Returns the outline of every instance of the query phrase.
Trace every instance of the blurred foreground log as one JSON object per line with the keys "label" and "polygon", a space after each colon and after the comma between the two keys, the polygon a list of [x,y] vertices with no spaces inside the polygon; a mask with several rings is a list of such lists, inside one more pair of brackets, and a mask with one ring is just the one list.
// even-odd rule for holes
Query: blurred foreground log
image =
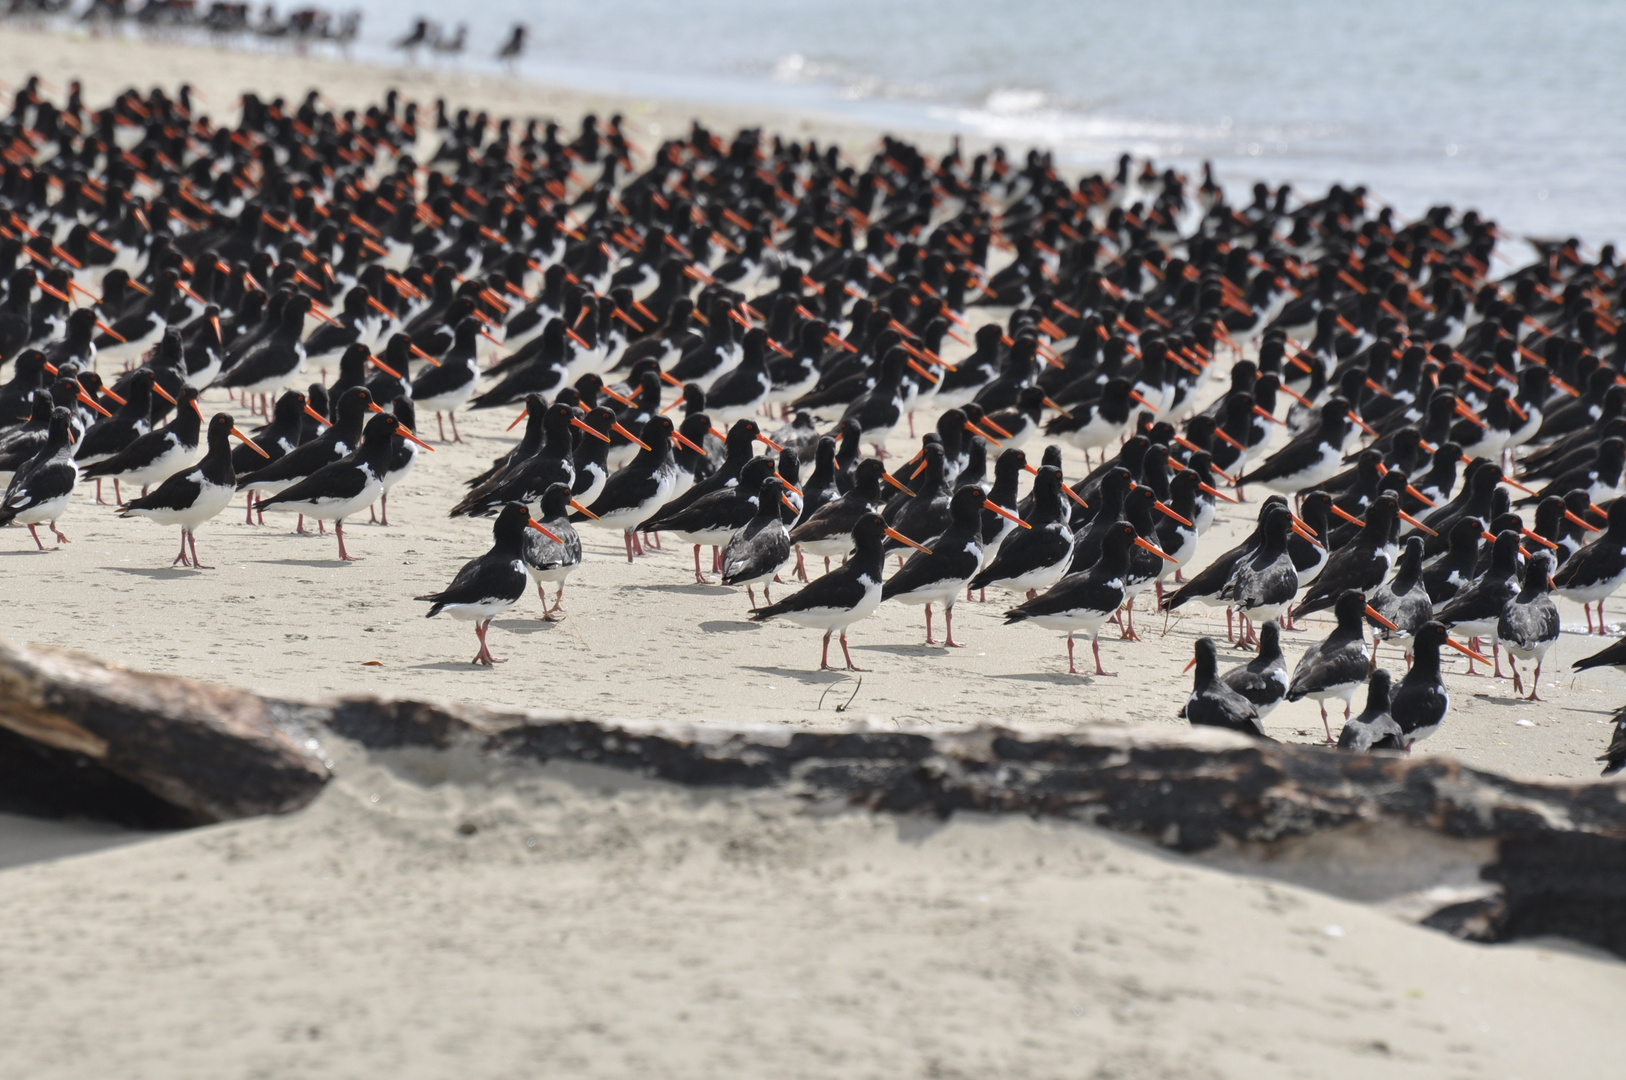
{"label": "blurred foreground log", "polygon": [[0,644],[0,807],[65,816],[94,816],[144,828],[199,824],[298,809],[316,796],[330,777],[319,756],[276,725],[269,704],[250,692],[175,677],[129,671],[65,650],[14,647]]}
{"label": "blurred foreground log", "polygon": [[569,714],[500,712],[439,703],[359,698],[317,703],[287,702],[186,679],[125,671],[72,653],[0,646],[0,807],[155,825],[191,824],[296,809],[314,798],[328,778],[318,739],[329,731],[382,753],[404,749],[462,750],[538,762],[581,762],[681,784],[780,791],[816,813],[858,808],[941,817],[963,810],[1056,817],[1103,826],[1224,865],[1279,876],[1365,899],[1406,899],[1409,917],[1480,941],[1557,934],[1626,955],[1626,784],[1517,780],[1469,768],[1448,757],[1355,756],[1313,747],[1260,742],[1226,732],[1173,726],[1085,726],[1060,734],[998,728],[884,730],[838,717],[819,729],[654,722],[607,722]]}

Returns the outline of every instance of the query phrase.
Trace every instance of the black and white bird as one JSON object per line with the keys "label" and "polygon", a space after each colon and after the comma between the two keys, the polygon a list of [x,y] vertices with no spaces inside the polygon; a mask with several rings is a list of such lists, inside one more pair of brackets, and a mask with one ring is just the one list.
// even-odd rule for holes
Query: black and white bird
{"label": "black and white bird", "polygon": [[1474,647],[1476,638],[1493,637],[1493,658],[1496,677],[1502,677],[1499,665],[1499,647],[1494,643],[1494,638],[1503,608],[1519,591],[1517,576],[1520,555],[1519,534],[1511,530],[1505,530],[1497,535],[1493,548],[1491,565],[1482,575],[1457,592],[1451,599],[1436,609],[1435,618],[1448,628],[1470,637],[1469,646]]}
{"label": "black and white bird", "polygon": [[936,644],[932,633],[931,612],[933,602],[942,605],[946,632],[943,644],[948,647],[961,647],[962,643],[952,640],[952,608],[982,564],[982,510],[989,509],[1004,516],[1015,517],[1014,513],[990,501],[980,487],[968,485],[957,490],[950,501],[948,526],[943,532],[922,542],[925,550],[915,552],[884,585],[882,599],[925,605],[928,645]]}
{"label": "black and white bird", "polygon": [[1607,508],[1608,524],[1604,532],[1565,561],[1552,579],[1559,596],[1583,604],[1588,623],[1588,633],[1593,629],[1590,605],[1595,603],[1598,609],[1597,632],[1604,634],[1603,603],[1626,582],[1626,497],[1614,499]]}
{"label": "black and white bird", "polygon": [[15,471],[0,503],[0,528],[16,522],[27,526],[40,551],[46,550],[37,533],[37,524],[47,523],[60,545],[69,539],[56,527],[56,521],[68,505],[79,478],[79,469],[73,458],[73,417],[66,407],[56,407],[53,412],[46,442],[36,455]]}
{"label": "black and white bird", "polygon": [[1432,618],[1433,608],[1422,574],[1423,541],[1416,535],[1408,537],[1397,563],[1394,576],[1370,594],[1369,605],[1387,620],[1386,625],[1374,622],[1373,637],[1374,664],[1379,641],[1390,641],[1401,647],[1409,656],[1411,639],[1416,628]]}
{"label": "black and white bird", "polygon": [[854,469],[852,486],[836,500],[826,503],[812,514],[799,521],[790,534],[791,542],[815,557],[822,556],[826,562],[826,573],[830,573],[830,559],[845,557],[852,547],[854,529],[864,516],[877,510],[885,501],[883,481],[890,479],[882,462],[874,457],[862,459]]}
{"label": "black and white bird", "polygon": [[[533,530],[526,532],[523,556],[526,569],[535,583],[544,611],[543,620],[549,622],[558,621],[557,613],[562,611],[562,593],[568,578],[582,563],[582,547],[579,535],[569,519],[572,510],[585,512],[585,508],[572,497],[570,488],[563,484],[554,484],[543,494],[538,519],[547,531]],[[557,587],[553,605],[548,607],[544,584],[555,583]]]}
{"label": "black and white bird", "polygon": [[1186,666],[1195,668],[1192,691],[1178,714],[1194,726],[1218,727],[1261,738],[1267,738],[1258,708],[1217,674],[1217,648],[1213,639],[1205,636],[1196,639],[1194,659]]}
{"label": "black and white bird", "polygon": [[917,549],[921,546],[888,528],[879,514],[869,513],[858,519],[852,531],[852,550],[844,563],[785,599],[752,612],[749,618],[758,623],[780,616],[803,626],[824,630],[820,670],[829,670],[828,649],[832,635],[838,633],[847,671],[864,671],[853,663],[846,638],[848,627],[874,613],[881,603],[883,586],[884,542],[889,537]]}
{"label": "black and white bird", "polygon": [[1375,750],[1403,750],[1405,746],[1404,732],[1391,713],[1391,676],[1387,670],[1378,667],[1368,675],[1366,704],[1361,712],[1345,722],[1337,742],[1338,749],[1360,753],[1368,753]]}
{"label": "black and white bird", "polygon": [[1370,667],[1366,655],[1363,614],[1369,611],[1362,593],[1348,589],[1337,598],[1334,607],[1337,623],[1327,638],[1307,649],[1296,665],[1286,698],[1290,703],[1309,697],[1319,704],[1328,743],[1334,742],[1327,717],[1325,703],[1328,698],[1343,698],[1347,720],[1354,692],[1365,680]]}
{"label": "black and white bird", "polygon": [[1414,633],[1412,665],[1395,691],[1390,704],[1390,713],[1401,729],[1403,745],[1408,749],[1417,741],[1431,736],[1439,727],[1449,708],[1449,697],[1440,674],[1440,646],[1449,645],[1473,659],[1486,660],[1448,635],[1445,625],[1438,621],[1429,621]]}
{"label": "black and white bird", "polygon": [[1066,631],[1070,674],[1079,674],[1074,659],[1074,634],[1086,632],[1091,638],[1097,676],[1111,675],[1101,666],[1098,639],[1100,627],[1124,602],[1130,566],[1130,546],[1138,546],[1163,558],[1168,557],[1148,541],[1137,535],[1134,526],[1120,519],[1102,533],[1099,559],[1085,570],[1065,576],[1047,591],[1005,613],[1006,624],[1030,620],[1043,628]]}
{"label": "black and white bird", "polygon": [[[677,442],[701,453],[703,449],[675,430],[668,416],[654,416],[647,422],[637,438],[640,451],[633,461],[610,476],[598,498],[587,506],[593,525],[622,531],[628,562],[632,562],[635,555],[645,553],[636,533],[639,525],[670,498],[677,482],[678,471],[673,456],[672,442]],[[573,523],[588,519],[585,515],[572,517]]]}
{"label": "black and white bird", "polygon": [[480,375],[477,346],[481,325],[474,317],[465,319],[457,326],[454,346],[439,360],[439,365],[421,374],[413,381],[413,397],[417,406],[427,412],[434,412],[440,428],[440,442],[445,442],[445,420],[450,418],[454,442],[462,442],[455,420],[455,411],[467,402],[477,387]]}
{"label": "black and white bird", "polygon": [[1542,659],[1557,640],[1561,629],[1559,614],[1551,598],[1553,558],[1548,552],[1537,550],[1526,563],[1521,589],[1503,608],[1496,628],[1496,641],[1508,652],[1513,675],[1515,692],[1522,692],[1523,687],[1518,665],[1519,660],[1534,661],[1534,672],[1530,680],[1529,701],[1539,701],[1538,688]]}
{"label": "black and white bird", "polygon": [[367,423],[358,448],[340,460],[324,466],[275,495],[258,503],[261,510],[279,507],[321,520],[334,520],[340,560],[357,561],[347,553],[343,535],[343,522],[345,518],[371,505],[383,492],[383,482],[390,458],[392,437],[398,432],[410,439],[418,438],[407,432],[392,414],[378,413]]}
{"label": "black and white bird", "polygon": [[[770,584],[791,559],[791,546],[781,507],[796,508],[785,496],[786,483],[781,477],[770,472],[760,483],[751,503],[755,512],[726,542],[721,553],[721,581],[725,585],[746,587],[752,611],[757,609],[752,587],[761,584],[765,602],[771,603]],[[746,483],[742,473],[741,487]]]}
{"label": "black and white bird", "polygon": [[700,548],[708,545],[714,548],[713,570],[721,570],[721,549],[738,531],[746,526],[761,510],[758,500],[762,484],[776,473],[776,463],[772,457],[752,457],[745,463],[734,484],[721,486],[671,512],[660,512],[641,524],[640,531],[652,533],[671,533],[682,543],[692,545],[694,550],[694,571],[697,584],[710,584],[700,566]]}
{"label": "black and white bird", "polygon": [[199,562],[194,532],[202,525],[215,517],[229,505],[237,490],[230,438],[235,437],[264,456],[270,456],[235,425],[231,414],[217,413],[210,420],[207,433],[207,452],[196,466],[175,473],[163,481],[149,494],[128,502],[119,511],[119,517],[143,516],[163,526],[179,526],[181,530],[180,552],[172,563],[200,569],[213,569]]}
{"label": "black and white bird", "polygon": [[1250,483],[1258,483],[1287,494],[1309,489],[1331,478],[1340,471],[1345,447],[1351,428],[1349,402],[1335,396],[1322,406],[1319,425],[1304,432],[1267,458],[1256,468],[1238,478],[1238,489]]}
{"label": "black and white bird", "polygon": [[1611,739],[1604,753],[1595,760],[1605,763],[1601,776],[1610,776],[1620,772],[1626,765],[1626,706],[1616,711],[1612,719],[1614,726]]}
{"label": "black and white bird", "polygon": [[[1069,525],[1070,508],[1062,499],[1063,480],[1061,470],[1051,466],[1039,468],[1033,484],[1033,502],[1027,521],[1029,528],[1021,529],[1013,526],[989,564],[970,581],[968,588],[981,589],[994,584],[1025,595],[1030,599],[1053,585],[1065,575],[1072,560],[1074,535]],[[1003,520],[1016,515],[992,510]]]}
{"label": "black and white bird", "polygon": [[[529,579],[524,558],[526,529],[530,528],[559,543],[560,538],[535,521],[524,504],[510,503],[499,512],[493,526],[493,545],[488,552],[464,564],[450,585],[436,593],[415,598],[432,604],[426,616],[432,618],[444,611],[457,621],[473,621],[480,648],[472,663],[488,666],[505,661],[492,655],[487,644],[487,634],[492,618],[518,603],[528,589]],[[392,417],[380,416],[369,423],[369,437],[375,424],[379,430],[396,426]]]}
{"label": "black and white bird", "polygon": [[186,386],[178,396],[175,414],[168,424],[138,437],[119,453],[84,468],[80,475],[86,479],[106,478],[144,488],[166,478],[192,463],[199,447],[202,427],[202,412],[198,402],[198,391]]}
{"label": "black and white bird", "polygon": [[1290,681],[1280,643],[1280,626],[1275,620],[1265,622],[1258,627],[1258,653],[1245,663],[1232,668],[1220,676],[1229,686],[1253,704],[1261,721],[1284,700]]}

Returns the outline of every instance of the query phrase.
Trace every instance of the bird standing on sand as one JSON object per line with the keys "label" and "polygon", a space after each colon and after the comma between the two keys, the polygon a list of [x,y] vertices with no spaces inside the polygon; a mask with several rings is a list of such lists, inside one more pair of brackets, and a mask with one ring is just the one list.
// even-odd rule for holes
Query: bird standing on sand
{"label": "bird standing on sand", "polygon": [[1372,671],[1368,678],[1368,692],[1365,706],[1360,714],[1346,721],[1337,742],[1338,749],[1367,754],[1373,750],[1401,750],[1405,747],[1404,734],[1390,712],[1391,692],[1391,676],[1387,670],[1379,668]]}
{"label": "bird standing on sand", "polygon": [[527,26],[522,23],[516,23],[512,28],[508,37],[496,54],[496,58],[506,66],[511,74],[524,52],[528,30]]}
{"label": "bird standing on sand", "polygon": [[[498,515],[493,527],[493,547],[486,553],[464,564],[449,586],[437,593],[415,597],[432,605],[426,616],[432,618],[444,611],[457,621],[473,621],[480,648],[472,663],[488,666],[505,661],[492,655],[487,644],[487,631],[495,615],[515,605],[528,589],[529,578],[524,560],[525,530],[531,527],[556,543],[562,543],[562,539],[531,518],[526,506],[509,502]],[[387,419],[381,417],[368,425]]]}
{"label": "bird standing on sand", "polygon": [[236,478],[229,438],[235,437],[264,456],[270,455],[234,425],[232,415],[218,412],[210,421],[207,434],[207,453],[195,467],[172,474],[149,494],[126,503],[119,511],[119,517],[144,516],[162,525],[181,527],[180,551],[173,563],[203,569],[213,569],[202,564],[197,557],[195,537],[196,529],[219,514],[235,496]]}
{"label": "bird standing on sand", "polygon": [[46,550],[37,533],[37,524],[48,523],[59,544],[70,541],[56,526],[56,520],[66,508],[79,477],[79,469],[73,458],[72,416],[68,409],[58,406],[53,412],[46,443],[36,455],[16,470],[0,503],[0,528],[15,522],[26,524],[40,551]]}
{"label": "bird standing on sand", "polygon": [[1551,598],[1553,559],[1548,552],[1539,550],[1526,562],[1521,590],[1504,607],[1498,619],[1495,639],[1509,654],[1516,694],[1523,689],[1517,660],[1534,660],[1534,672],[1531,678],[1528,701],[1540,701],[1537,690],[1543,657],[1557,640],[1560,632],[1559,614]]}
{"label": "bird standing on sand", "polygon": [[952,632],[952,609],[959,595],[978,571],[982,560],[982,510],[987,509],[1006,517],[1016,518],[1015,514],[987,499],[982,488],[968,485],[959,489],[950,501],[950,523],[942,533],[924,541],[925,550],[912,555],[884,585],[882,599],[925,605],[928,646],[934,644],[931,621],[931,607],[934,602],[943,606],[946,631],[944,646],[961,647],[963,643],[954,642]]}
{"label": "bird standing on sand", "polygon": [[824,630],[820,670],[831,670],[827,655],[831,636],[838,632],[847,671],[865,671],[853,663],[847,644],[847,628],[874,613],[882,601],[885,538],[889,538],[922,551],[927,549],[888,527],[879,514],[869,513],[858,519],[852,531],[852,550],[844,563],[785,599],[750,613],[750,621],[759,622],[782,616],[800,625]]}
{"label": "bird standing on sand", "polygon": [[[536,585],[544,610],[543,620],[548,622],[559,621],[555,613],[562,611],[562,594],[567,578],[582,563],[582,549],[580,537],[569,519],[571,509],[585,512],[585,508],[571,496],[570,488],[560,482],[548,488],[541,498],[539,518],[546,531],[536,530],[526,532],[523,556],[526,568]],[[544,588],[546,582],[557,583],[556,599],[550,608],[547,604]],[[549,534],[558,537],[557,541],[549,539]]]}

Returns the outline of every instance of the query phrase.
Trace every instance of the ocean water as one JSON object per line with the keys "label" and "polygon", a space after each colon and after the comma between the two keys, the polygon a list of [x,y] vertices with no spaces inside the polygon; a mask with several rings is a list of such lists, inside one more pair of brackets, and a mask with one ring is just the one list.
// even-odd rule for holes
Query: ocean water
{"label": "ocean water", "polygon": [[[1361,2],[1148,0],[1107,4],[1034,0],[682,0],[485,0],[460,64],[485,71],[512,21],[525,21],[534,35],[520,75],[611,91],[835,112],[883,125],[956,131],[998,138],[1014,149],[1047,145],[1069,167],[1108,168],[1121,150],[1190,170],[1209,158],[1237,201],[1256,178],[1317,194],[1331,182],[1361,183],[1408,216],[1439,203],[1478,207],[1513,235],[1578,236],[1592,244],[1626,237],[1626,112],[1625,5],[1591,0],[1433,0],[1365,0]],[[355,56],[400,61],[388,47],[418,13],[451,27],[475,10],[446,0],[362,0],[365,22]]]}

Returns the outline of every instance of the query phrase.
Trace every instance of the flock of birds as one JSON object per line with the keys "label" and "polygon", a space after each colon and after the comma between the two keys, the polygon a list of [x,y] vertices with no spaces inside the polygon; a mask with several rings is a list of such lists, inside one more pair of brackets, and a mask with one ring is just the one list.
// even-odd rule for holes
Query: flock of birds
{"label": "flock of birds", "polygon": [[[1450,646],[1535,687],[1560,625],[1553,592],[1597,609],[1626,579],[1626,316],[1614,248],[1538,242],[1534,262],[1492,279],[1496,224],[1443,206],[1407,223],[1354,187],[1307,200],[1263,184],[1233,204],[1206,168],[1200,182],[1123,157],[1114,174],[1065,179],[1042,152],[928,155],[889,136],[867,161],[747,128],[726,139],[700,125],[658,146],[635,147],[619,118],[585,117],[578,130],[419,107],[394,93],[362,111],[245,96],[235,127],[197,115],[191,90],[129,92],[91,109],[74,83],[57,104],[31,78],[0,127],[0,523],[54,532],[86,480],[119,511],[180,528],[179,564],[200,566],[195,533],[242,492],[249,523],[276,509],[333,524],[340,559],[349,559],[343,522],[365,508],[387,517],[387,494],[433,447],[418,434],[432,412],[442,442],[461,411],[518,407],[523,429],[449,512],[494,518],[492,547],[426,600],[430,611],[473,623],[483,664],[492,617],[553,582],[552,619],[583,551],[578,525],[618,532],[630,564],[664,533],[694,547],[694,576],[746,587],[756,620],[782,618],[823,631],[821,667],[849,629],[890,599],[923,606],[929,644],[937,606],[951,647],[955,603],[1001,588],[1021,598],[1004,616],[1066,633],[1090,638],[1096,674],[1105,624],[1133,640],[1136,597],[1225,608],[1229,630],[1257,656],[1221,673],[1213,640],[1198,640],[1187,720],[1263,735],[1262,717],[1285,700],[1345,701],[1341,747],[1402,750],[1437,730],[1448,708],[1439,651]],[[1186,577],[1218,506],[1265,487],[1252,535]],[[1288,669],[1280,641],[1293,619],[1331,608],[1337,625]],[[226,393],[263,421],[251,432],[200,404],[204,393]],[[1380,640],[1402,647],[1410,665],[1397,687],[1375,662]],[[885,442],[930,417],[913,457],[886,459]],[[1626,665],[1626,641],[1575,665]],[[1083,452],[1085,474],[1064,477],[1062,445]],[[1605,757],[1613,770],[1626,761],[1625,719]],[[782,574],[806,583],[774,599]]]}

